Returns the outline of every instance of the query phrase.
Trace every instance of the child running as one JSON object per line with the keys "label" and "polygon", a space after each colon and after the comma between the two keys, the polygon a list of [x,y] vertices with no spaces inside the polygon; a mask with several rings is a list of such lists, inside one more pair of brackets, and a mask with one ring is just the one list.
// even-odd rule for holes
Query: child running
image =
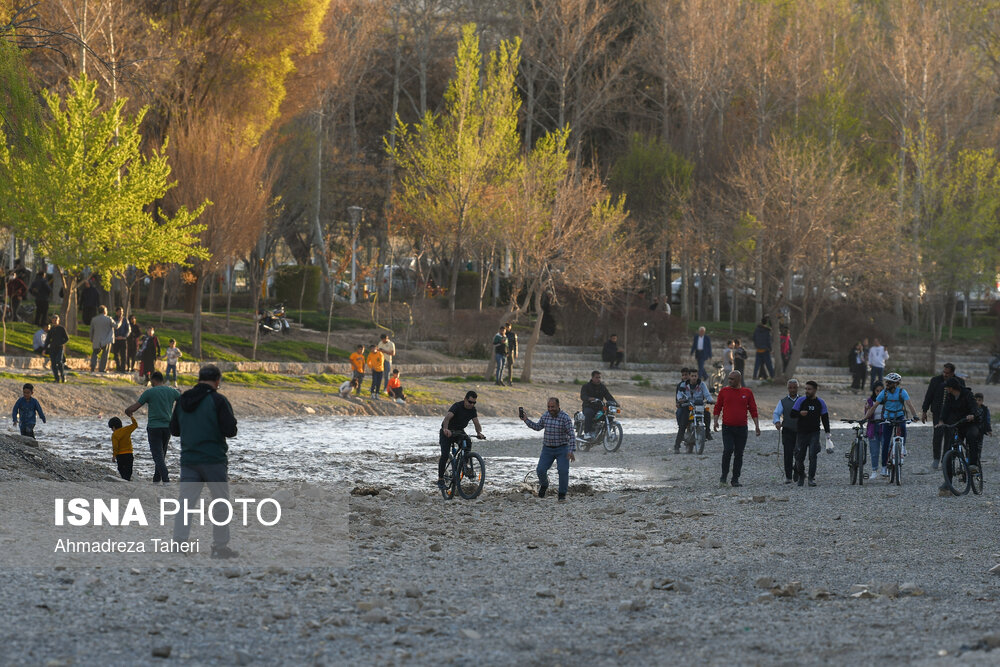
{"label": "child running", "polygon": [[40,417],[43,423],[47,421],[38,401],[33,396],[34,386],[29,383],[25,383],[22,388],[23,394],[14,404],[12,412],[12,418],[15,426],[20,426],[20,435],[34,438],[34,427],[36,423],[36,414]]}
{"label": "child running", "polygon": [[134,459],[131,435],[138,426],[136,419],[131,416],[131,425],[123,427],[122,422],[119,417],[114,417],[109,420],[108,425],[112,430],[112,446],[113,450],[112,459],[117,463],[118,471],[123,479],[130,481],[132,476]]}

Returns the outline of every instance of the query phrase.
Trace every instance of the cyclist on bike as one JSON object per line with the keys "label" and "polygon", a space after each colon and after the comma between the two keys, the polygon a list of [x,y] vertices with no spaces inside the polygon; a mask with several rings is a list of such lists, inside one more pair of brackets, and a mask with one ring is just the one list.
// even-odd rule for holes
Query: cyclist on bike
{"label": "cyclist on bike", "polygon": [[600,408],[603,401],[614,402],[614,398],[602,382],[602,376],[600,371],[594,370],[591,375],[591,380],[581,387],[580,396],[584,418],[584,432],[582,439],[589,441],[594,438],[593,427],[594,417]]}
{"label": "cyclist on bike", "polygon": [[442,422],[439,437],[439,442],[441,449],[441,455],[438,462],[438,477],[437,486],[443,492],[445,491],[444,476],[446,466],[450,457],[452,437],[459,434],[467,427],[470,421],[475,425],[477,439],[485,439],[478,417],[476,406],[478,397],[476,391],[468,391],[463,401],[456,402],[449,409]]}
{"label": "cyclist on bike", "polygon": [[[910,400],[908,392],[901,387],[902,378],[898,373],[892,372],[884,377],[885,388],[875,397],[875,403],[868,410],[865,415],[866,420],[872,417],[877,406],[881,406],[884,420],[891,421],[903,421],[899,425],[901,435],[904,443],[903,450],[903,456],[906,452],[905,445],[907,433],[905,421],[908,407],[914,421],[920,421],[917,412]],[[883,469],[887,466],[889,449],[894,435],[894,427],[882,428],[882,452],[881,461]]]}
{"label": "cyclist on bike", "polygon": [[[956,428],[959,436],[963,439],[968,450],[970,471],[976,473],[980,462],[980,433],[979,424],[976,417],[978,405],[972,390],[966,387],[956,378],[950,378],[944,385],[946,394],[942,407],[941,421],[945,424],[960,423]],[[950,447],[952,443],[945,443]]]}

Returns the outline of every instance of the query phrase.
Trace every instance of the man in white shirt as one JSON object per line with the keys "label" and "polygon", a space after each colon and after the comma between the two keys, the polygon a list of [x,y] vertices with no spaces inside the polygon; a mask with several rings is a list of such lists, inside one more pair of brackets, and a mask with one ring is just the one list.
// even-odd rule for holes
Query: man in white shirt
{"label": "man in white shirt", "polygon": [[384,333],[380,336],[380,341],[376,346],[379,351],[381,351],[384,357],[384,366],[383,375],[385,384],[384,388],[378,388],[377,390],[380,394],[383,389],[388,393],[388,382],[391,376],[391,368],[394,361],[394,357],[396,353],[396,346],[389,338],[388,334]]}
{"label": "man in white shirt", "polygon": [[874,343],[868,352],[868,363],[870,367],[870,387],[874,387],[875,382],[883,380],[885,364],[889,357],[888,353],[878,338],[874,338]]}

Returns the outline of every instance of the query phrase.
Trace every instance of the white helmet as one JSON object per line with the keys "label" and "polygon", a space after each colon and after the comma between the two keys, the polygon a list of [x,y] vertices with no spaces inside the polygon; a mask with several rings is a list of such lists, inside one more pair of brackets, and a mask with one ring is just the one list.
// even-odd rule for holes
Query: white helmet
{"label": "white helmet", "polygon": [[885,375],[885,381],[888,382],[901,383],[902,377],[897,373],[893,372]]}

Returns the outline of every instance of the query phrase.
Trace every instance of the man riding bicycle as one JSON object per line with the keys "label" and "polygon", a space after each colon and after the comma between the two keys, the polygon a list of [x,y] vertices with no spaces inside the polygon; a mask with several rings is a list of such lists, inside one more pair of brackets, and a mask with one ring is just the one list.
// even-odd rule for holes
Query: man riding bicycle
{"label": "man riding bicycle", "polygon": [[584,418],[584,433],[581,439],[589,441],[593,439],[593,422],[596,414],[600,408],[603,401],[614,402],[614,398],[602,382],[601,372],[596,370],[592,372],[590,381],[581,387],[580,396]]}
{"label": "man riding bicycle", "polygon": [[[866,413],[864,419],[869,419],[874,413],[877,406],[881,405],[883,417],[885,421],[900,422],[898,426],[904,443],[903,453],[905,456],[905,444],[907,433],[905,421],[908,407],[914,422],[919,420],[917,412],[910,400],[909,394],[901,386],[902,378],[898,373],[892,372],[884,377],[885,388],[876,396],[875,402]],[[881,461],[884,475],[888,460],[889,448],[893,438],[895,428],[882,428],[882,450]]]}
{"label": "man riding bicycle", "polygon": [[446,466],[450,457],[452,437],[466,428],[470,421],[474,424],[477,438],[485,439],[478,417],[476,406],[478,397],[476,391],[468,391],[463,401],[457,402],[450,407],[442,423],[439,435],[439,442],[441,449],[441,455],[438,462],[438,477],[437,486],[443,492],[445,491],[444,476]]}
{"label": "man riding bicycle", "polygon": [[[976,418],[978,404],[971,389],[967,388],[956,378],[950,378],[944,384],[946,395],[942,406],[941,423],[946,424],[960,423],[956,428],[958,434],[964,441],[968,452],[970,469],[978,468],[980,464],[980,455],[981,441],[979,424]],[[944,445],[949,448],[952,443],[948,442]]]}

